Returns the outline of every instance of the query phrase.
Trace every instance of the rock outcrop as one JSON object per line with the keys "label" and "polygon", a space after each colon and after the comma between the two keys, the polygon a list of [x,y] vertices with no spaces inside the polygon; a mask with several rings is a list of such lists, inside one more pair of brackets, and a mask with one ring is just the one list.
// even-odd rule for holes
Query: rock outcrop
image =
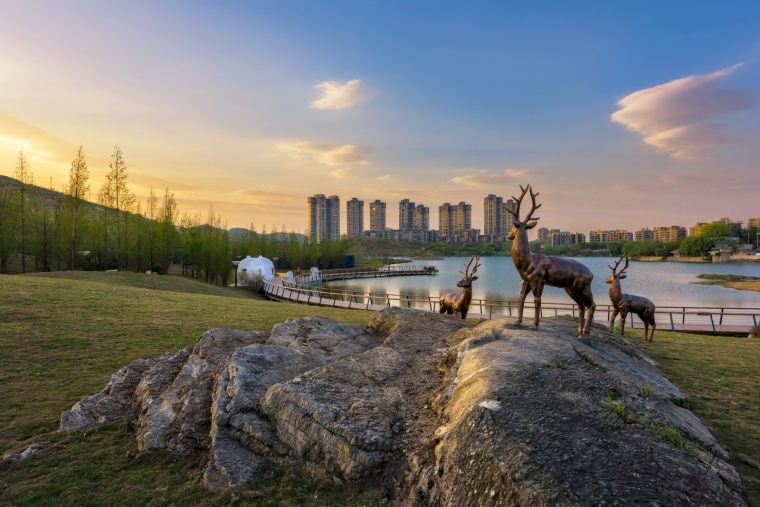
{"label": "rock outcrop", "polygon": [[102,392],[82,400],[62,414],[60,430],[82,430],[113,421],[127,421],[134,427],[139,450],[146,452],[161,449],[180,454],[206,453],[205,485],[214,490],[243,487],[283,465],[294,466],[337,481],[364,479],[380,485],[395,503],[415,505],[602,504],[656,503],[661,504],[744,505],[738,473],[727,461],[727,453],[693,413],[678,405],[684,394],[668,381],[635,343],[594,327],[590,336],[577,339],[571,319],[545,319],[540,330],[517,327],[508,319],[473,324],[426,312],[390,308],[378,313],[366,330],[319,317],[290,320],[263,334],[216,328],[206,333],[196,346],[157,358],[138,360],[116,373]]}

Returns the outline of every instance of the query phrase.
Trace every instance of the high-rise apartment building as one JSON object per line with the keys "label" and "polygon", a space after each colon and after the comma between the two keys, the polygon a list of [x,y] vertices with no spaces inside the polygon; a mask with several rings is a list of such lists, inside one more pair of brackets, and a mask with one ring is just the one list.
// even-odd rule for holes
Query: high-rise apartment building
{"label": "high-rise apartment building", "polygon": [[441,238],[446,240],[455,242],[464,241],[473,241],[473,235],[480,231],[472,230],[471,223],[471,205],[464,202],[460,202],[455,205],[449,203],[445,203],[439,207],[439,233]]}
{"label": "high-rise apartment building", "polygon": [[405,199],[399,202],[399,231],[404,232],[412,231],[414,228],[415,203],[410,201],[409,199]]}
{"label": "high-rise apartment building", "polygon": [[484,234],[490,241],[503,241],[511,232],[514,221],[514,216],[508,210],[516,211],[516,204],[514,200],[510,199],[505,200],[493,194],[490,194],[484,198]]}
{"label": "high-rise apartment building", "polygon": [[503,198],[497,196],[493,194],[489,194],[484,199],[484,234],[492,241],[498,241],[503,240],[504,236],[503,218],[504,210],[504,205]]}
{"label": "high-rise apartment building", "polygon": [[508,199],[503,202],[502,211],[502,221],[503,235],[506,239],[512,231],[514,222],[514,215],[508,211],[516,212],[517,208],[516,202],[512,199]]}
{"label": "high-rise apartment building", "polygon": [[363,235],[364,227],[364,201],[358,199],[354,197],[346,203],[347,219],[347,230],[346,232],[348,237],[360,237]]}
{"label": "high-rise apartment building", "polygon": [[370,231],[377,234],[381,234],[385,232],[386,226],[386,203],[377,199],[369,204],[369,208],[370,218],[369,222],[370,226]]}
{"label": "high-rise apartment building", "polygon": [[454,228],[454,207],[449,203],[443,203],[439,208],[439,234],[441,238],[445,238],[451,236]]}
{"label": "high-rise apartment building", "polygon": [[309,235],[312,240],[318,243],[325,241],[336,241],[340,239],[340,200],[338,196],[332,196],[326,197],[322,194],[318,194],[307,198],[307,214]]}
{"label": "high-rise apartment building", "polygon": [[461,201],[456,206],[454,220],[454,228],[456,233],[464,235],[465,231],[469,231],[471,228],[471,205]]}
{"label": "high-rise apartment building", "polygon": [[548,228],[544,227],[542,227],[537,230],[537,240],[541,243],[546,243],[547,241],[548,236],[550,232]]}
{"label": "high-rise apartment building", "polygon": [[413,223],[413,230],[417,232],[423,233],[427,233],[429,230],[429,218],[430,212],[429,208],[421,204],[416,206],[414,210]]}

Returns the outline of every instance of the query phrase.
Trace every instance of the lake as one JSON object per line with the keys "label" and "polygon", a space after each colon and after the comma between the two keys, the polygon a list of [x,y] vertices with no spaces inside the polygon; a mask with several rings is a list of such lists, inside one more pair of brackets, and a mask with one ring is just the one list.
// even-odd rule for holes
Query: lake
{"label": "lake", "polygon": [[[760,277],[760,263],[729,263],[713,264],[707,263],[639,262],[631,261],[626,278],[622,282],[622,292],[646,296],[660,306],[760,307],[760,293],[726,288],[719,285],[708,285],[694,284],[699,274],[734,274]],[[430,265],[438,267],[440,273],[435,276],[413,276],[349,280],[329,282],[325,286],[365,292],[397,294],[416,297],[437,296],[444,292],[461,291],[456,286],[468,257],[449,257],[439,260],[419,260],[412,263],[418,265]],[[473,298],[494,299],[516,299],[520,285],[520,279],[510,257],[482,257],[477,282],[473,285]],[[597,304],[609,304],[606,280],[610,273],[608,264],[612,265],[616,259],[611,257],[585,257],[575,259],[588,267],[594,275],[593,290]],[[564,290],[547,286],[542,297],[544,302],[571,302]]]}

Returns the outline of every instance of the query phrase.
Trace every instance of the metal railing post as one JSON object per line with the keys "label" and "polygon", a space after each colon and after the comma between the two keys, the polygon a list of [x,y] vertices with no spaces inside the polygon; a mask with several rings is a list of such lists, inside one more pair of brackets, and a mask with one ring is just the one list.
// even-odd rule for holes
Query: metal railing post
{"label": "metal railing post", "polygon": [[713,333],[714,336],[716,334],[716,330],[714,321],[712,312],[709,313],[709,314],[712,327]]}

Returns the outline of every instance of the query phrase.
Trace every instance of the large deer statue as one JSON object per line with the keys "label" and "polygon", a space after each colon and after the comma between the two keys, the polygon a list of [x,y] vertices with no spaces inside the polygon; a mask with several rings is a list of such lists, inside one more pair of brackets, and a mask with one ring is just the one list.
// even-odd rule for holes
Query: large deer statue
{"label": "large deer statue", "polygon": [[[509,237],[512,242],[511,254],[515,266],[522,279],[519,297],[517,323],[522,324],[524,304],[527,294],[533,291],[535,312],[534,326],[539,327],[541,311],[541,297],[545,285],[562,287],[579,308],[578,335],[588,334],[596,306],[594,302],[591,286],[594,274],[585,266],[573,260],[531,253],[528,238],[528,230],[535,227],[539,218],[532,215],[541,205],[536,203],[537,193],[533,193],[532,186],[520,187],[522,192],[519,198],[511,197],[517,202],[516,211],[507,208],[514,217],[513,227]],[[523,220],[519,217],[522,202],[529,190],[532,202],[531,210]]]}
{"label": "large deer statue", "polygon": [[[655,316],[656,307],[652,301],[642,296],[631,295],[622,293],[620,280],[626,278],[625,272],[628,268],[629,264],[629,260],[627,256],[623,255],[617,261],[614,266],[608,266],[612,271],[611,275],[606,281],[610,286],[608,291],[610,299],[613,305],[613,311],[610,323],[610,332],[613,331],[615,319],[619,312],[621,319],[621,336],[624,335],[625,324],[628,313],[633,313],[639,316],[645,327],[644,337],[646,341],[652,342],[656,327]],[[625,259],[625,265],[619,272],[617,270],[620,264]]]}
{"label": "large deer statue", "polygon": [[[455,314],[460,316],[462,319],[466,319],[472,297],[472,283],[479,278],[475,275],[480,265],[480,257],[471,257],[469,261],[465,266],[465,271],[459,271],[465,276],[456,285],[462,289],[462,293],[448,293],[441,296],[439,304],[440,308],[439,313]],[[475,262],[474,268],[470,271],[473,262]]]}

